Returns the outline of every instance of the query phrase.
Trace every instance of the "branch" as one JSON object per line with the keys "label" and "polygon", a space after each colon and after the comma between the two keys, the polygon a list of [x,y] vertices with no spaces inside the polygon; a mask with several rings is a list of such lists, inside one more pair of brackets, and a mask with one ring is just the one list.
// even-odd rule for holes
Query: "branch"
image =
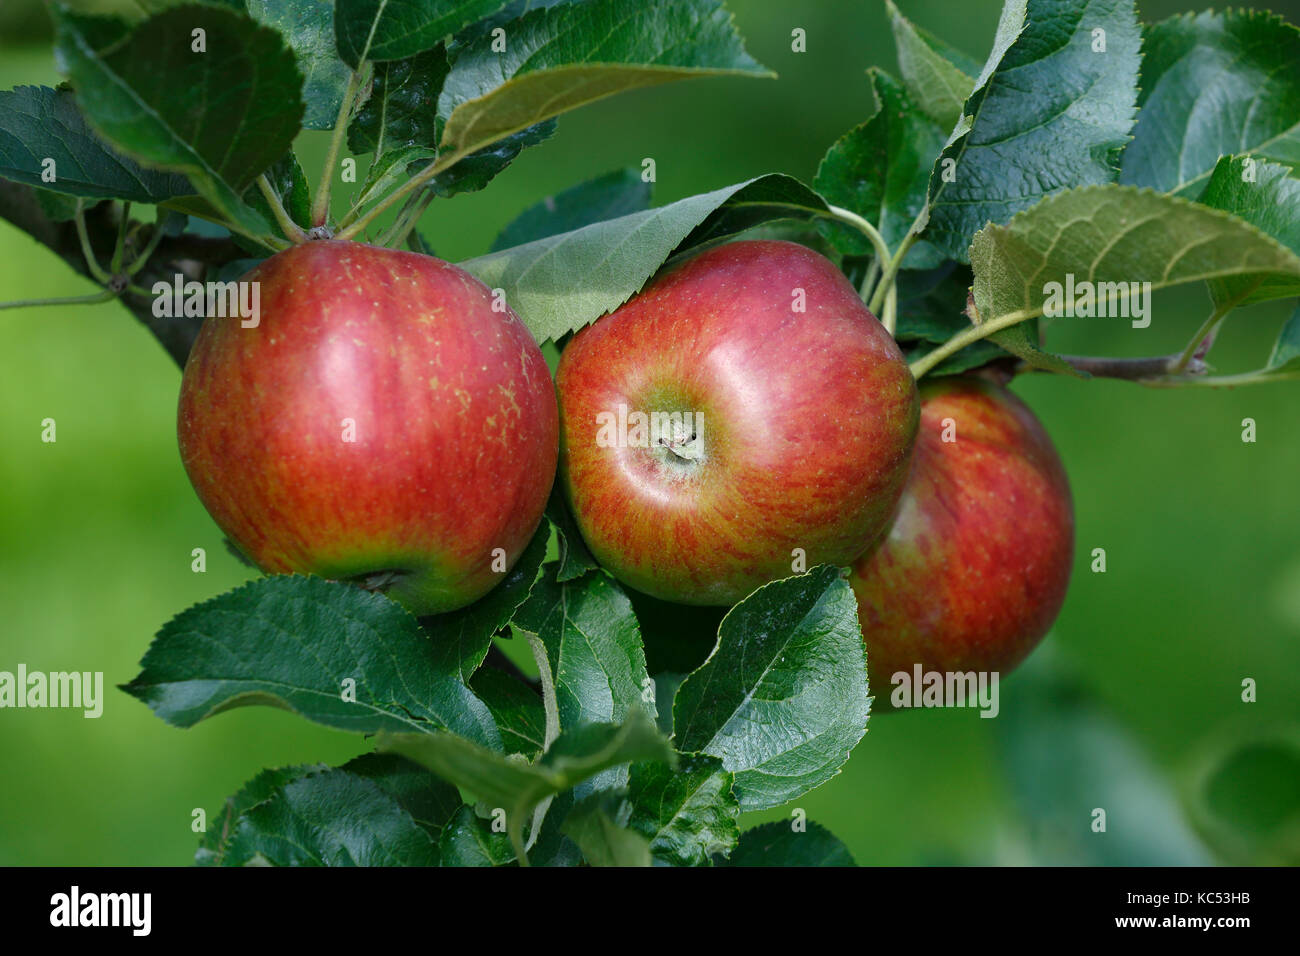
{"label": "branch", "polygon": [[[46,216],[37,199],[33,187],[0,179],[0,217],[32,237],[66,262],[77,274],[91,278],[73,221],[57,222]],[[148,264],[135,278],[135,285],[148,290],[158,281],[172,282],[178,272],[188,280],[203,281],[205,266],[218,266],[248,255],[230,237],[214,238],[191,235],[162,238]],[[153,296],[126,291],[120,297],[123,304],[155,337],[178,365],[183,367],[202,320],[195,317],[161,318],[153,315]],[[86,208],[86,222],[90,246],[103,263],[112,256],[120,225],[113,217],[114,203],[102,202]]]}

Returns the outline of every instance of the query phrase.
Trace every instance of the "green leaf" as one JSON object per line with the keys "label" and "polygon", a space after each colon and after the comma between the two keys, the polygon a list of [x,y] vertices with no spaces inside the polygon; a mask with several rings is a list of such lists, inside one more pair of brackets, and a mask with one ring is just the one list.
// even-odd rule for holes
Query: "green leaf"
{"label": "green leaf", "polygon": [[1178,192],[1194,199],[1224,154],[1251,154],[1295,167],[1300,165],[1300,51],[1300,29],[1271,14],[1245,10],[1180,15],[1144,28],[1139,117],[1132,141],[1123,154],[1122,183]]}
{"label": "green leaf", "polygon": [[[996,360],[1010,358],[1010,353],[989,339],[977,341],[953,354],[925,374],[928,378],[959,374],[982,367]],[[933,350],[934,346],[929,344],[912,344],[903,349],[905,360],[911,363],[921,358]]]}
{"label": "green leaf", "polygon": [[716,649],[706,662],[681,684],[674,703],[675,744],[681,752],[701,752],[721,758],[724,767],[734,775],[734,789],[743,811],[775,807],[833,778],[865,732],[870,708],[865,655],[853,592],[836,567],[820,566],[809,573],[764,585],[734,607],[721,622]]}
{"label": "green leaf", "polygon": [[[108,145],[91,130],[69,90],[30,86],[0,92],[0,176],[53,192],[98,199],[119,199],[152,204],[172,197],[191,194],[195,190],[183,176],[146,169]],[[46,160],[53,160],[54,181],[46,182],[42,177]]]}
{"label": "green leaf", "polygon": [[502,8],[505,0],[335,0],[334,22],[337,50],[342,59],[355,70],[363,60],[378,62],[404,59],[434,47],[460,28]]}
{"label": "green leaf", "polygon": [[[1034,654],[1017,672],[1012,691],[1003,694],[998,720],[991,721],[1009,789],[1027,827],[1032,862],[1041,865],[1145,866],[1205,866],[1213,862],[1187,824],[1171,786],[1137,747],[1134,740],[1089,698],[1080,683],[1062,670],[1050,654]],[[1092,831],[1096,808],[1106,811],[1105,832]]]}
{"label": "green leaf", "polygon": [[1271,353],[1267,366],[1270,370],[1300,370],[1300,304],[1284,325]]}
{"label": "green leaf", "polygon": [[[884,71],[869,70],[874,94],[881,107],[872,118],[845,134],[825,153],[814,180],[814,187],[827,201],[855,212],[876,225],[891,250],[897,247],[926,203],[930,166],[944,146],[945,134],[940,127],[913,108],[901,86]],[[862,233],[841,222],[826,222],[823,227],[842,254],[872,256],[875,249]],[[906,260],[910,268],[935,268],[944,258],[936,248],[923,241],[914,246]]]}
{"label": "green leaf", "polygon": [[648,840],[638,832],[628,828],[628,820],[632,809],[624,794],[617,791],[606,791],[591,795],[576,805],[567,817],[562,829],[579,847],[590,865],[598,867],[647,867],[651,865],[651,854]]}
{"label": "green leaf", "polygon": [[961,116],[964,103],[973,91],[974,73],[978,71],[978,64],[966,70],[953,63],[953,58],[960,55],[932,36],[916,27],[902,15],[892,0],[886,0],[901,74],[911,100],[932,120],[946,131],[953,128]]}
{"label": "green leaf", "polygon": [[986,340],[1016,356],[1032,368],[1080,378],[1089,378],[1089,374],[1075,369],[1060,357],[1041,348],[1039,342],[1038,321],[1034,320],[1009,327],[994,333]]}
{"label": "green leaf", "polygon": [[491,248],[493,252],[567,232],[601,221],[643,211],[650,205],[651,184],[643,180],[637,167],[625,167],[576,185],[543,200],[527,209],[508,224],[497,237]]}
{"label": "green leaf", "polygon": [[371,781],[396,801],[428,833],[435,844],[439,841],[442,831],[462,806],[462,801],[456,789],[416,764],[395,755],[368,753],[357,757],[343,765],[340,770]]}
{"label": "green leaf", "polygon": [[437,99],[449,68],[445,47],[440,45],[407,59],[375,65],[370,97],[357,112],[347,130],[349,150],[357,154],[371,153],[376,164],[385,154],[407,147],[418,146],[426,148],[430,156],[435,155],[439,132],[437,112]]}
{"label": "green leaf", "polygon": [[470,681],[471,690],[485,703],[495,719],[506,753],[517,753],[532,758],[543,750],[545,734],[545,717],[543,703],[538,693],[515,678],[497,669],[487,668],[476,673]]}
{"label": "green leaf", "polygon": [[[1287,167],[1241,157],[1225,156],[1219,161],[1199,202],[1243,219],[1280,242],[1294,253],[1300,254],[1300,181],[1292,177]],[[1237,301],[1244,304],[1300,295],[1300,278],[1291,275],[1257,284],[1255,277],[1222,279],[1210,282],[1211,295],[1217,305]]]}
{"label": "green leaf", "polygon": [[940,345],[971,324],[966,314],[967,298],[974,277],[969,267],[953,262],[947,262],[931,271],[909,270],[900,273],[897,284],[898,295],[896,337],[901,342],[918,340]]}
{"label": "green leaf", "polygon": [[468,791],[489,807],[505,809],[508,826],[520,834],[534,807],[542,801],[563,792],[604,771],[631,762],[655,760],[673,763],[676,756],[644,711],[636,709],[623,724],[586,724],[562,732],[550,749],[536,763],[530,764],[517,755],[494,753],[454,734],[437,732],[431,734],[381,733],[376,741],[379,751],[398,753],[426,767],[445,780]]}
{"label": "green leaf", "polygon": [[223,861],[224,865],[329,866],[426,866],[438,864],[437,843],[390,794],[373,781],[340,769],[325,769],[282,785],[267,799],[242,814]]}
{"label": "green leaf", "polygon": [[1067,274],[1092,283],[1099,300],[1109,301],[1113,311],[1128,307],[1127,284],[1150,280],[1152,290],[1190,282],[1231,279],[1270,285],[1300,279],[1300,257],[1250,225],[1225,213],[1172,196],[1126,186],[1110,185],[1076,189],[1048,198],[1003,226],[991,225],[977,233],[970,249],[975,278],[973,296],[981,322],[1028,320],[1042,315],[1049,302],[1048,283],[1064,283]]}
{"label": "green leaf", "polygon": [[[1132,0],[1011,0],[1004,9],[995,47],[963,109],[965,118],[957,125],[931,175],[929,224],[924,236],[952,258],[966,262],[972,236],[987,222],[1002,223],[1047,196],[1072,187],[1113,182],[1118,174],[1117,158],[1133,125],[1139,63],[1140,34]],[[1104,30],[1105,52],[1093,52],[1094,30]]]}
{"label": "green leaf", "polygon": [[815,823],[807,822],[804,832],[796,832],[789,823],[777,821],[752,828],[741,835],[739,844],[728,860],[721,861],[721,865],[736,867],[776,866],[831,867],[851,867],[857,865],[847,848],[825,828]]}
{"label": "green leaf", "polygon": [[557,578],[558,563],[548,563],[527,601],[516,612],[512,625],[539,636],[546,649],[554,683],[561,727],[566,728],[589,722],[620,723],[631,711],[643,708],[653,718],[655,711],[652,682],[648,676],[638,623],[627,595],[613,579],[601,572],[591,572],[576,580],[560,583]]}
{"label": "green leaf", "polygon": [[328,130],[334,128],[351,72],[350,68],[340,60],[336,52],[334,36],[334,6],[332,0],[246,0],[247,11],[253,19],[279,31],[293,52],[304,80],[302,94],[305,105],[302,126],[309,129]]}
{"label": "green leaf", "polygon": [[307,774],[328,769],[324,764],[294,766],[264,770],[246,783],[233,795],[227,798],[220,811],[211,814],[195,858],[196,866],[218,866],[222,865],[241,816],[248,810],[271,798],[282,786]]}
{"label": "green leaf", "polygon": [[780,174],[771,174],[659,207],[591,225],[463,262],[462,266],[490,288],[504,288],[507,301],[539,342],[575,331],[627,301],[675,251],[727,238],[766,220],[791,217],[812,218],[826,214],[826,206],[819,196],[794,179]]}
{"label": "green leaf", "polygon": [[467,155],[518,131],[595,100],[624,91],[702,75],[770,75],[745,52],[730,15],[717,0],[678,0],[672,4],[646,4],[637,0],[592,0],[581,4],[568,4],[533,10],[503,28],[507,43],[504,52],[493,49],[495,37],[481,30],[459,40],[439,103],[439,115],[446,121],[440,146],[451,155]]}
{"label": "green leaf", "polygon": [[[78,15],[56,7],[56,54],[62,71],[73,81],[79,105],[97,131],[145,164],[181,172],[221,215],[251,234],[267,232],[267,221],[239,199],[256,177],[288,152],[303,119],[302,77],[280,34],[232,11],[207,5],[189,5],[165,10],[129,31],[123,21]],[[205,31],[208,53],[196,54],[185,40],[197,28]]]}
{"label": "green leaf", "polygon": [[[122,689],[148,704],[158,716],[174,726],[189,727],[210,716],[235,707],[259,704],[281,707],[328,726],[365,734],[383,730],[452,730],[488,748],[500,749],[500,739],[490,713],[453,671],[438,667],[428,638],[408,612],[382,595],[314,577],[276,576],[257,580],[186,610],[162,628],[143,660],[141,673]],[[346,681],[355,681],[355,700],[345,699]]]}
{"label": "green leaf", "polygon": [[499,583],[481,599],[463,609],[422,619],[421,624],[432,636],[434,645],[434,661],[438,670],[456,674],[462,682],[468,682],[471,676],[483,663],[494,635],[509,622],[516,609],[527,599],[546,553],[550,529],[543,521],[520,557]]}
{"label": "green leaf", "polygon": [[721,760],[705,755],[682,756],[675,772],[658,763],[634,764],[630,770],[629,797],[632,810],[628,825],[649,840],[650,851],[658,861],[675,866],[710,865],[713,854],[728,854],[737,843],[740,807],[732,790],[733,775],[723,768]]}
{"label": "green leaf", "polygon": [[515,853],[507,832],[493,830],[492,821],[478,816],[472,806],[462,806],[444,829],[440,838],[439,850],[442,866],[473,867],[490,867],[507,865],[515,860]]}
{"label": "green leaf", "polygon": [[557,482],[553,488],[546,509],[546,517],[556,531],[559,555],[559,566],[556,579],[561,583],[577,579],[592,570],[596,570],[600,567],[588,550]]}
{"label": "green leaf", "polygon": [[445,198],[461,193],[480,190],[516,158],[524,148],[541,143],[553,135],[557,127],[555,120],[547,120],[511,134],[460,159],[449,168],[435,175],[428,186],[438,195]]}

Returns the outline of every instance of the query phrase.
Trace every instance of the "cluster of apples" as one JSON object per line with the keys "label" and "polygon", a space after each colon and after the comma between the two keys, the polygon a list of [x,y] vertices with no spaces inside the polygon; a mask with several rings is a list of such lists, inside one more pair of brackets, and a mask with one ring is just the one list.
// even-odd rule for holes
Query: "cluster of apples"
{"label": "cluster of apples", "polygon": [[918,388],[897,345],[834,264],[804,246],[778,241],[738,241],[709,249],[663,272],[627,304],[576,334],[565,346],[553,384],[540,348],[518,318],[466,271],[428,256],[327,239],[295,246],[261,263],[242,280],[260,282],[261,316],[255,328],[219,318],[206,321],[184,371],[177,431],[184,466],[204,506],[243,554],[267,572],[311,573],[383,591],[419,616],[455,610],[483,596],[517,560],[540,523],[556,473],[587,546],[609,573],[630,587],[671,603],[731,605],[763,584],[824,562],[850,567],[873,679],[882,686],[896,670],[1008,670],[1025,657],[1054,621],[1065,595],[1073,553],[1073,518],[1067,478],[1049,438],[1029,409],[1006,389],[975,378],[942,378]]}

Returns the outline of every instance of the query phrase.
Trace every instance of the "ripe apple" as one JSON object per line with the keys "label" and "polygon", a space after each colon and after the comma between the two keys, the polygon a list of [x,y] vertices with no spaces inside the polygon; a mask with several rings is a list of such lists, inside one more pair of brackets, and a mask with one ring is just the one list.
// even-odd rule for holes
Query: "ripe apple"
{"label": "ripe apple", "polygon": [[238,318],[207,318],[185,366],[179,402],[178,433],[182,462],[204,506],[237,547],[264,571],[310,573],[385,591],[415,614],[443,612],[468,604],[488,591],[517,559],[540,522],[554,477],[558,449],[556,401],[545,359],[528,331],[510,310],[494,311],[491,292],[466,272],[437,258],[342,241],[317,241],[294,246],[259,264],[240,281],[260,283],[260,322],[245,329]]}
{"label": "ripe apple", "polygon": [[557,374],[561,413],[561,481],[582,534],[593,555],[619,580],[661,600],[694,605],[733,604],[764,583],[826,561],[846,566],[884,532],[904,483],[919,412],[916,386],[897,346],[832,262],[805,247],[783,241],[738,241],[702,252],[658,277],[627,304],[578,333],[563,351]]}
{"label": "ripe apple", "polygon": [[1053,624],[1065,597],[1073,558],[1073,509],[1066,473],[1046,431],[1028,407],[1007,389],[972,377],[931,379],[921,384],[921,423],[910,473],[893,525],[879,546],[861,557],[850,570],[878,703],[888,703],[885,689],[894,673],[921,671],[1008,671],[1026,657]]}

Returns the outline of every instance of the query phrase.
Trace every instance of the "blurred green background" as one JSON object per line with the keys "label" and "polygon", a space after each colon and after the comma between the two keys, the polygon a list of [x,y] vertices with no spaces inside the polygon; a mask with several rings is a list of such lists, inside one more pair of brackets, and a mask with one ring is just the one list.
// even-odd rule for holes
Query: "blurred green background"
{"label": "blurred green background", "polygon": [[[1002,717],[985,721],[973,710],[908,712],[876,718],[841,776],[795,803],[842,838],[861,864],[1088,862],[1297,862],[1300,854],[1300,396],[1297,383],[1235,390],[1149,390],[1125,383],[1031,376],[1014,384],[1052,432],[1071,477],[1078,516],[1076,570],[1064,612],[1043,648],[1002,686]],[[212,809],[262,767],[320,760],[338,763],[367,748],[363,741],[267,708],[238,709],[186,732],[169,727],[113,686],[130,679],[155,630],[176,612],[247,579],[190,489],[175,448],[174,413],[180,370],[124,310],[110,305],[0,311],[0,670],[103,670],[107,701],[99,721],[72,711],[0,710],[0,864],[186,864],[193,854],[192,809]],[[552,192],[614,168],[655,158],[658,204],[776,170],[810,180],[825,148],[869,111],[868,65],[897,69],[883,3],[731,1],[751,53],[780,74],[778,80],[706,79],[620,96],[564,117],[554,139],[523,154],[487,191],[433,204],[420,227],[439,255],[454,261],[481,253],[514,214]],[[1050,344],[1063,352],[1123,355],[1157,354],[1179,348],[1209,309],[1206,294],[1197,289],[1159,295],[1150,329],[1082,319],[1053,327]],[[85,293],[91,286],[23,234],[0,222],[0,300]],[[0,87],[58,81],[37,3],[7,0],[0,15]],[[899,0],[909,17],[982,62],[999,12],[994,1]],[[1234,315],[1213,358],[1224,372],[1260,366],[1292,303],[1252,308]],[[310,177],[320,168],[324,134],[307,134],[298,147]],[[1159,19],[1183,9],[1179,3],[1145,0],[1143,19]],[[39,441],[44,418],[57,419],[58,442]],[[207,573],[190,571],[194,547],[207,549]],[[1107,810],[1107,833],[1089,831],[1096,806]],[[1258,703],[1240,700],[1244,678],[1258,681]],[[794,27],[807,30],[807,53],[789,49]],[[1106,549],[1107,573],[1091,573],[1091,551]],[[744,818],[748,824],[789,817],[786,808]],[[1240,440],[1244,418],[1257,422],[1258,442]],[[1273,7],[1296,22],[1300,4],[1288,0]]]}

